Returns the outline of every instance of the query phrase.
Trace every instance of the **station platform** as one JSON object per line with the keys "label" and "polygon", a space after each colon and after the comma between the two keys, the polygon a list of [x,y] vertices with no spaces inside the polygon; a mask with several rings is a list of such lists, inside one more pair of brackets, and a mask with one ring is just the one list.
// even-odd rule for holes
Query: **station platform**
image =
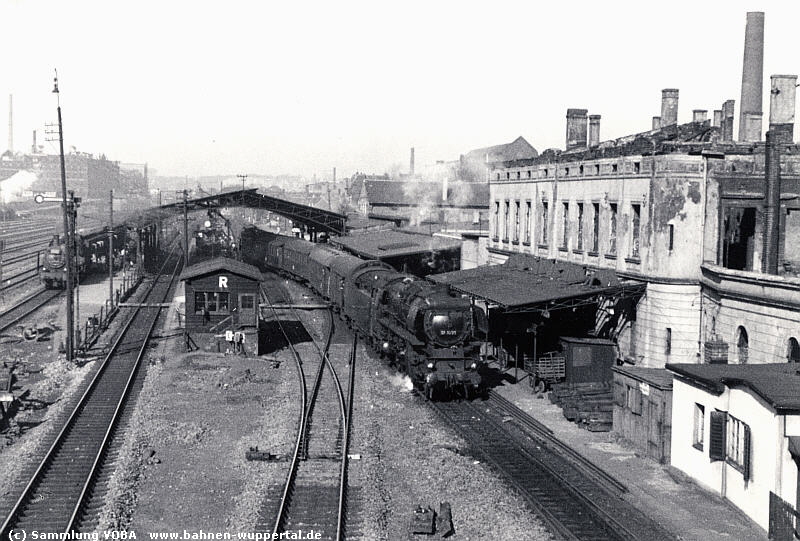
{"label": "station platform", "polygon": [[729,502],[700,486],[682,472],[668,465],[663,465],[649,458],[639,456],[632,446],[628,446],[612,432],[590,432],[565,419],[560,407],[552,403],[543,395],[534,395],[522,370],[518,372],[519,382],[513,384],[514,368],[506,370],[507,379],[494,390],[551,429],[554,435],[623,483],[629,491],[624,498],[681,540],[712,541],[768,541],[768,533]]}

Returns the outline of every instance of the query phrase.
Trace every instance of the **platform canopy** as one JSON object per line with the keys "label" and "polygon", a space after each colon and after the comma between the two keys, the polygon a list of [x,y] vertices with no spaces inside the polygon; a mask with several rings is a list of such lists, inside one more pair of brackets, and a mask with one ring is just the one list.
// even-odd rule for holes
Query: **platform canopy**
{"label": "platform canopy", "polygon": [[[187,203],[189,211],[238,206],[265,210],[279,214],[289,219],[294,223],[303,225],[314,231],[332,233],[341,235],[345,233],[346,216],[335,212],[292,202],[258,193],[257,188],[242,190],[228,191],[199,198],[189,199]],[[177,213],[183,211],[183,200],[164,205],[150,209],[149,213]]]}
{"label": "platform canopy", "polygon": [[428,276],[434,282],[446,284],[456,291],[484,301],[508,313],[542,313],[564,308],[569,308],[598,303],[611,298],[619,299],[641,295],[646,287],[645,283],[634,281],[621,281],[612,269],[593,269],[588,266],[522,254],[513,254],[504,264],[481,267]]}

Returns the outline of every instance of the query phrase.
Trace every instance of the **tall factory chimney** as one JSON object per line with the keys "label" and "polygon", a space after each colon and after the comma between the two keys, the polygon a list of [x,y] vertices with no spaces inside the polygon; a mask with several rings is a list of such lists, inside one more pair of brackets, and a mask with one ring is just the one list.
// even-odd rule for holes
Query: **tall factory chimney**
{"label": "tall factory chimney", "polygon": [[762,108],[763,67],[764,45],[764,12],[748,12],[746,20],[740,111],[738,140],[742,142],[761,141],[761,127],[763,115]]}
{"label": "tall factory chimney", "polygon": [[733,127],[735,108],[735,100],[730,99],[724,102],[722,106],[722,121],[721,125],[722,133],[722,140],[725,142],[729,142],[733,141]]}
{"label": "tall factory chimney", "polygon": [[414,147],[411,147],[410,152],[410,176],[413,176],[415,173],[415,151]]}
{"label": "tall factory chimney", "polygon": [[8,151],[12,153],[14,152],[13,139],[13,95],[9,94],[9,102],[8,125]]}
{"label": "tall factory chimney", "polygon": [[661,128],[661,117],[659,116],[653,116],[652,119],[652,130],[657,130]]}
{"label": "tall factory chimney", "polygon": [[37,141],[37,137],[36,130],[33,130],[32,149],[32,154],[34,154],[38,153]]}
{"label": "tall factory chimney", "polygon": [[335,186],[336,183],[336,167],[333,167],[332,181]]}
{"label": "tall factory chimney", "polygon": [[780,143],[786,132],[769,130],[766,135],[765,162],[765,177],[766,182],[764,208],[764,242],[762,262],[762,272],[770,274],[778,274],[779,243],[780,200],[781,182],[780,159]]}
{"label": "tall factory chimney", "polygon": [[566,141],[566,150],[571,150],[577,148],[585,148],[587,144],[587,109],[575,109],[569,108],[567,112]]}
{"label": "tall factory chimney", "polygon": [[692,122],[705,122],[707,119],[707,115],[708,111],[703,109],[694,109],[693,112]]}
{"label": "tall factory chimney", "polygon": [[791,143],[793,140],[793,128],[795,120],[795,106],[797,75],[771,75],[771,82],[769,122],[769,130],[773,132],[780,142]]}
{"label": "tall factory chimney", "polygon": [[713,113],[712,127],[715,127],[720,128],[722,124],[722,111],[721,109],[719,110],[714,110]]}
{"label": "tall factory chimney", "polygon": [[661,126],[664,127],[677,124],[678,120],[678,109],[679,89],[662,89],[662,96],[661,119]]}
{"label": "tall factory chimney", "polygon": [[591,147],[598,145],[600,140],[600,125],[601,115],[594,114],[588,116],[589,122],[589,128],[588,145]]}

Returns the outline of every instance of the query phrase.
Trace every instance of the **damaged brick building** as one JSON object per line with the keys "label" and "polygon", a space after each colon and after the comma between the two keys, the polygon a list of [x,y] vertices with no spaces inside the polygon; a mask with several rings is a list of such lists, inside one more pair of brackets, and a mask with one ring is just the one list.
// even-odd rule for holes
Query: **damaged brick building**
{"label": "damaged brick building", "polygon": [[[729,100],[708,120],[706,110],[694,110],[692,122],[678,125],[678,90],[666,88],[662,93],[662,112],[649,131],[609,141],[599,141],[600,117],[582,109],[568,109],[566,151],[548,149],[535,158],[494,164],[490,172],[490,258],[500,264],[511,254],[519,252],[583,264],[591,268],[613,268],[620,277],[646,282],[646,292],[625,318],[617,311],[612,334],[626,360],[644,366],[663,367],[665,363],[730,362],[773,362],[800,359],[800,322],[796,316],[800,306],[800,149],[792,143],[796,76],[773,76],[768,144],[761,140],[760,123],[749,122],[738,142],[733,140],[733,100]],[[598,310],[598,324],[615,310]],[[749,111],[746,116],[761,120],[761,111]]]}

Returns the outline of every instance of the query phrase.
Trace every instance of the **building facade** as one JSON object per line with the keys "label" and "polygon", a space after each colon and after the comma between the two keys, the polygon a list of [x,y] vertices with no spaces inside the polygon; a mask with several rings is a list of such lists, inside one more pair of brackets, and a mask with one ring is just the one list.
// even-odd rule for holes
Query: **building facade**
{"label": "building facade", "polygon": [[780,265],[774,274],[763,272],[764,230],[768,206],[765,197],[765,143],[737,143],[722,140],[720,130],[704,120],[682,125],[673,125],[589,147],[576,147],[566,151],[548,150],[535,159],[506,162],[492,167],[490,174],[490,259],[499,264],[511,253],[520,252],[584,264],[590,267],[614,269],[620,276],[647,282],[646,292],[636,305],[635,316],[615,330],[622,356],[638,365],[662,368],[665,363],[703,363],[705,342],[726,342],[735,355],[729,362],[772,362],[800,357],[800,326],[795,315],[800,308],[800,281],[792,276],[798,267],[800,227],[798,147],[784,142],[780,155],[780,211],[775,211]]}

